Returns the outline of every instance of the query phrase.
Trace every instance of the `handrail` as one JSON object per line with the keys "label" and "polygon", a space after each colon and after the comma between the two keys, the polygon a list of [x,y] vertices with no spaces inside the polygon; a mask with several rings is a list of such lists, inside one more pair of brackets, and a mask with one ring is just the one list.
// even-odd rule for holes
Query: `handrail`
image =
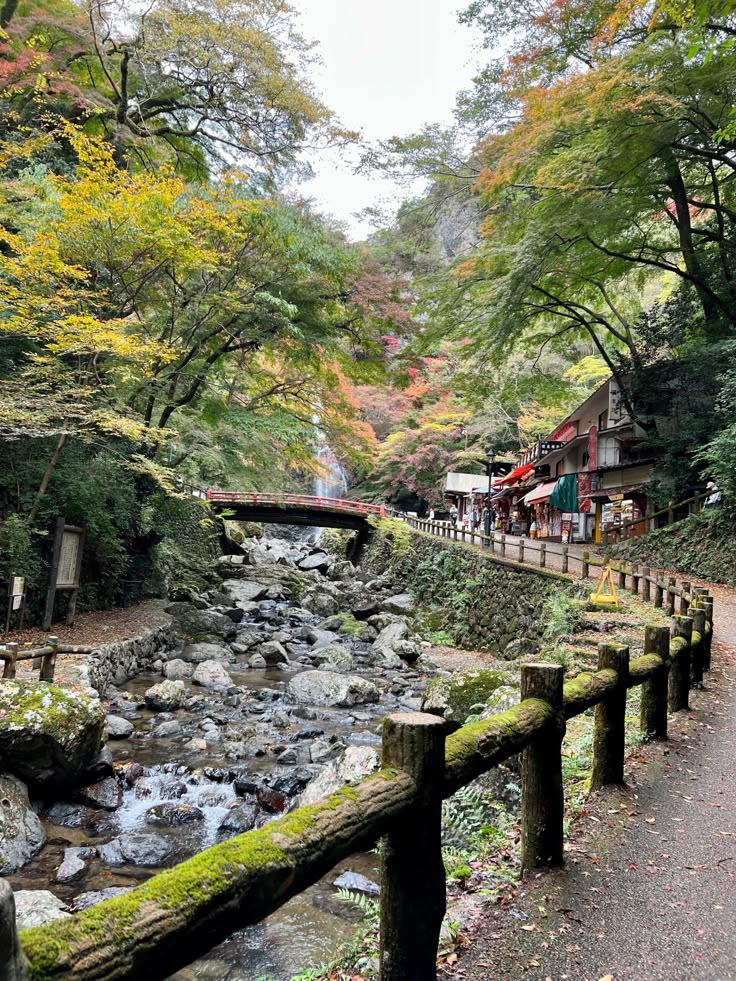
{"label": "handrail", "polygon": [[290,507],[314,508],[358,514],[370,514],[382,516],[385,514],[385,505],[372,504],[359,501],[321,496],[286,493],[266,493],[223,491],[207,490],[207,499],[213,503],[249,504],[254,505],[262,504]]}
{"label": "handrail", "polygon": [[529,869],[563,863],[562,745],[566,720],[596,706],[592,787],[623,780],[625,695],[627,688],[642,685],[641,731],[646,738],[667,738],[667,711],[687,710],[691,673],[694,685],[711,664],[712,599],[694,595],[692,617],[674,616],[671,629],[650,624],[645,631],[644,655],[630,662],[627,647],[600,645],[597,672],[580,674],[563,685],[563,668],[554,664],[522,665],[522,700],[515,708],[463,727],[446,738],[440,718],[412,712],[384,719],[382,770],[311,806],[299,808],[272,823],[209,848],[120,896],[64,919],[15,933],[12,889],[0,881],[0,977],[21,981],[127,981],[134,978],[162,979],[199,956],[240,927],[261,920],[317,880],[341,860],[386,834],[387,845],[382,851],[382,978],[386,981],[405,981],[404,963],[413,963],[412,981],[429,981],[435,977],[434,967],[444,895],[438,802],[511,756],[523,751],[526,763],[522,768],[522,866]]}

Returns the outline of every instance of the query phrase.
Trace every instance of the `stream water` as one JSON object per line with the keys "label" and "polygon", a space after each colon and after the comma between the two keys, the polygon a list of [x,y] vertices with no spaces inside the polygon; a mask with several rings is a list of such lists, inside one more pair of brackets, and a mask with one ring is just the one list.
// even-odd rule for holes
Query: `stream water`
{"label": "stream water", "polygon": [[[49,840],[39,854],[10,879],[14,889],[49,889],[74,910],[97,900],[96,891],[129,887],[231,835],[264,824],[298,803],[298,793],[349,746],[380,748],[380,717],[392,710],[417,709],[428,671],[402,662],[387,668],[376,662],[371,642],[383,620],[366,640],[340,634],[337,645],[355,660],[352,674],[372,681],[380,692],[379,702],[340,708],[313,705],[293,699],[288,683],[300,672],[319,666],[315,643],[306,639],[310,629],[320,629],[325,618],[287,599],[252,602],[227,647],[230,687],[213,689],[197,687],[185,679],[186,699],[179,709],[163,712],[146,705],[146,691],[163,680],[160,674],[138,675],[111,697],[109,712],[132,723],[130,736],[109,742],[116,768],[112,798],[54,805],[43,813]],[[376,879],[376,856],[354,855],[319,882],[257,925],[239,931],[200,960],[174,975],[177,979],[213,979],[217,981],[251,981],[262,978],[286,981],[305,967],[329,960],[339,943],[353,935],[360,914],[337,896],[334,879],[346,869]],[[260,644],[275,638],[289,649],[289,662],[258,669],[247,666],[254,647],[243,650],[256,633]],[[130,836],[154,848],[153,858],[131,860],[126,852],[117,864],[109,856],[120,836]],[[64,881],[60,872],[67,848],[88,848],[82,872]],[[162,654],[162,664],[182,656],[181,650]],[[399,618],[381,614],[389,624]]]}

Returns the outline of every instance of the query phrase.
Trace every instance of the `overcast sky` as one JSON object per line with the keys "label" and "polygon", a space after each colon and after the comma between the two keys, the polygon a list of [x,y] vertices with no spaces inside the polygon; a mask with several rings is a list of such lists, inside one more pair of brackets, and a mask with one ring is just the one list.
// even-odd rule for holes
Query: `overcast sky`
{"label": "overcast sky", "polygon": [[[323,65],[315,80],[326,104],[334,111],[347,128],[361,131],[369,141],[416,132],[425,122],[451,122],[456,92],[469,84],[479,60],[476,41],[470,29],[457,23],[457,11],[464,5],[456,0],[291,0],[301,15],[304,36],[318,41]],[[396,190],[385,181],[352,174],[350,158],[334,154],[313,159],[317,177],[303,186],[304,194],[315,198],[323,210],[348,223],[352,238],[364,238],[372,228],[353,216],[368,206],[396,199]]]}

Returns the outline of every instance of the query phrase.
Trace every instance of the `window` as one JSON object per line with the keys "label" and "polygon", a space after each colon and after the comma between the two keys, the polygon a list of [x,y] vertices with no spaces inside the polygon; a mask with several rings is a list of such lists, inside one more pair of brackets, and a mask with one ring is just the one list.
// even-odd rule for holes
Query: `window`
{"label": "window", "polygon": [[598,430],[605,430],[607,423],[607,410],[605,410],[598,416]]}
{"label": "window", "polygon": [[587,450],[582,453],[582,469],[587,469],[589,462],[589,454]]}

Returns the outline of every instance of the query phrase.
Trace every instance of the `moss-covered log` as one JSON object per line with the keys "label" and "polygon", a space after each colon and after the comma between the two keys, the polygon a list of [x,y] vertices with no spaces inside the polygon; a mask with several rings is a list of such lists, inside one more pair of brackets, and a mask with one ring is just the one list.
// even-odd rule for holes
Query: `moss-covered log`
{"label": "moss-covered log", "polygon": [[563,703],[565,718],[569,719],[594,706],[604,698],[609,696],[615,689],[617,682],[616,673],[610,670],[603,670],[593,673],[581,673],[563,685]]}
{"label": "moss-covered log", "polygon": [[524,749],[533,738],[554,722],[555,712],[546,702],[535,698],[528,698],[510,710],[494,715],[490,719],[466,725],[446,739],[446,756],[443,796],[450,796],[463,786],[483,773]]}
{"label": "moss-covered log", "polygon": [[172,869],[159,874],[125,895],[103,902],[72,917],[20,932],[20,942],[27,961],[27,977],[33,981],[62,978],[95,981],[141,978],[151,981],[166,978],[247,924],[257,922],[316,881],[342,859],[373,844],[415,801],[415,783],[407,774],[383,769],[354,787],[347,787],[314,806],[301,808],[259,830],[240,835],[208,849]]}

